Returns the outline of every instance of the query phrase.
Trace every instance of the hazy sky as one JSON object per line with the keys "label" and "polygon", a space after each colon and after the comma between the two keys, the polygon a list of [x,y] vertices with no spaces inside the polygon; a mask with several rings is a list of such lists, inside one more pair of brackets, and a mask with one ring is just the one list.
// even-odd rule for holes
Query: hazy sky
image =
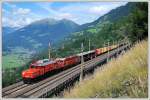
{"label": "hazy sky", "polygon": [[96,19],[105,14],[111,10],[122,5],[124,5],[128,2],[3,2],[2,5],[2,18],[3,26],[16,27],[21,27],[31,23],[31,22],[35,22],[34,21],[46,18],[62,19],[64,18],[69,19],[79,24],[82,24],[96,20]]}

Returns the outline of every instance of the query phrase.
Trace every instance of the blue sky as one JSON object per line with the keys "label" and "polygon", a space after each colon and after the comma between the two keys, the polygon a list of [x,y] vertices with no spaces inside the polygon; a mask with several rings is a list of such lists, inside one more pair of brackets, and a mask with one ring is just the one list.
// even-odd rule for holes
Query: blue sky
{"label": "blue sky", "polygon": [[115,8],[126,4],[128,2],[3,2],[2,5],[2,22],[3,26],[16,27],[22,27],[31,23],[37,20],[40,20],[46,18],[53,18],[59,20],[64,18],[67,19],[71,20],[79,24],[82,24],[94,21],[95,20],[101,16],[107,13],[111,10]]}

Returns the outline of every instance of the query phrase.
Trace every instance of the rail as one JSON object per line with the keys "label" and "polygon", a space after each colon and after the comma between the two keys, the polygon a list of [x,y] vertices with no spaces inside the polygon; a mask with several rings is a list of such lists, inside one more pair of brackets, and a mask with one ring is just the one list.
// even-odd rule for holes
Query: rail
{"label": "rail", "polygon": [[[73,79],[77,77],[79,77],[80,73],[80,64],[76,66],[68,69],[55,75],[48,78],[42,81],[38,82],[34,84],[25,84],[22,82],[17,83],[2,89],[2,96],[5,98],[25,98],[23,97],[28,98],[26,97],[32,98],[41,97],[48,92],[51,92],[58,88],[57,87],[61,86],[67,82],[68,82]],[[108,55],[106,54],[107,53],[103,54],[89,61],[85,62],[83,66],[85,66],[84,69],[85,70],[90,70],[88,69],[92,68],[103,61],[107,59]],[[109,52],[109,57],[112,56],[118,52],[118,49],[115,49]],[[124,45],[119,48],[119,51],[121,51],[126,48],[128,47],[128,45]]]}

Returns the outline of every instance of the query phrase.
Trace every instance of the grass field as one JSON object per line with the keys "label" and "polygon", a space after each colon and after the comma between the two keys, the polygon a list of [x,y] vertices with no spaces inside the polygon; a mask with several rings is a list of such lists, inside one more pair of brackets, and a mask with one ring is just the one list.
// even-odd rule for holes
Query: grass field
{"label": "grass field", "polygon": [[24,61],[20,59],[19,60],[19,55],[11,54],[12,55],[7,55],[2,57],[2,64],[3,68],[11,68],[18,67],[24,64]]}
{"label": "grass field", "polygon": [[2,56],[2,67],[5,69],[10,68],[19,67],[25,64],[29,61],[29,58],[24,55],[18,54],[10,54],[8,55]]}
{"label": "grass field", "polygon": [[10,52],[7,54],[6,55],[4,50],[3,52],[2,61],[2,67],[3,69],[7,69],[12,68],[19,67],[25,64],[30,60],[30,55],[31,57],[32,52],[27,49],[21,48],[22,47],[17,47],[13,49],[12,48],[11,52]]}
{"label": "grass field", "polygon": [[92,77],[94,78],[87,79],[80,83],[76,83],[74,87],[70,90],[68,91],[67,89],[64,93],[64,98],[114,98],[118,97],[123,98],[147,98],[148,96],[148,61],[147,63],[148,55],[148,42],[146,41],[142,41],[142,42],[137,44],[128,51],[123,55],[116,59],[112,59],[112,61],[107,64],[103,66],[103,69],[97,69]]}

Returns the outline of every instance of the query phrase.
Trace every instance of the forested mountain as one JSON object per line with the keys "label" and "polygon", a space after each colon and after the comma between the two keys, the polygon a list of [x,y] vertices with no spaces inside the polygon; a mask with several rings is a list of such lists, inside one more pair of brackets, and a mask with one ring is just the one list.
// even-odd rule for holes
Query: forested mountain
{"label": "forested mountain", "polygon": [[[120,40],[126,37],[131,37],[136,39],[136,34],[140,34],[140,33],[144,32],[145,35],[148,33],[145,32],[147,29],[147,18],[143,17],[148,13],[141,11],[143,10],[145,11],[146,7],[145,9],[142,3],[136,3],[130,2],[132,3],[128,3],[125,5],[112,10],[106,14],[100,17],[96,20],[90,23],[79,25],[75,23],[72,21],[65,19],[60,20],[50,19],[49,18],[41,20],[31,23],[31,24],[19,29],[8,35],[6,36],[4,33],[3,42],[3,50],[7,50],[16,47],[20,47],[27,48],[33,50],[38,50],[41,48],[47,48],[48,46],[48,42],[57,43],[59,49],[63,48],[63,51],[67,52],[71,52],[72,53],[67,53],[68,55],[70,54],[79,52],[80,48],[80,43],[83,42],[85,47],[85,51],[86,49],[87,51],[89,38],[91,41],[91,49],[98,48],[96,47],[101,47],[105,44],[103,43],[108,41],[112,43],[114,41]],[[133,24],[135,24],[139,25],[138,20],[141,22],[144,20],[145,22],[141,24],[141,26],[135,28],[136,25]],[[144,30],[139,29],[139,27],[143,28],[144,24],[145,26]],[[58,51],[61,52],[61,50]]]}
{"label": "forested mountain", "polygon": [[[90,23],[85,24],[81,26],[80,27],[80,31],[72,33],[71,36],[66,37],[63,41],[60,41],[60,45],[59,49],[53,51],[53,56],[56,57],[64,57],[73,54],[79,53],[81,44],[82,42],[84,45],[84,49],[86,52],[89,48],[88,45],[89,43],[89,39],[91,42],[91,46],[90,48],[92,49],[100,47],[102,47],[109,41],[111,45],[114,42],[116,42],[125,38],[127,38],[130,40],[128,41],[133,41],[134,37],[132,31],[128,29],[130,24],[131,25],[135,22],[129,21],[133,19],[132,17],[137,17],[134,14],[136,10],[137,9],[141,10],[140,9],[139,5],[143,3],[128,3],[124,6],[119,7],[110,11],[110,12],[106,14],[94,21]],[[47,50],[43,51],[38,58],[47,57]],[[133,25],[130,29],[134,29],[134,27]],[[146,14],[148,12],[144,10]],[[148,16],[144,14],[143,16]],[[137,19],[136,22],[138,22]],[[146,34],[148,34],[147,32]]]}
{"label": "forested mountain", "polygon": [[120,19],[129,15],[129,12],[130,14],[132,10],[135,6],[135,3],[128,3],[124,6],[121,6],[117,8],[112,10],[106,14],[100,17],[96,20],[90,23],[83,24],[80,28],[80,30],[86,29],[90,27],[95,27],[97,25],[102,24],[109,21],[110,22],[114,22],[120,20]]}
{"label": "forested mountain", "polygon": [[51,19],[47,18],[47,19],[40,20],[32,23],[26,26],[15,31],[14,31],[10,34],[9,35],[5,34],[5,31],[3,31],[3,36],[4,34],[3,41],[3,48],[8,49],[14,48],[17,47],[22,47],[27,49],[34,50],[34,49],[39,50],[41,47],[44,48],[47,46],[48,42],[53,42],[53,43],[57,42],[57,41],[62,39],[69,34],[76,31],[78,28],[80,26],[72,21],[65,19],[59,20]]}
{"label": "forested mountain", "polygon": [[[146,2],[144,3],[136,2],[138,3],[129,3],[124,6],[114,9],[108,13],[101,17],[91,23],[85,24],[81,26],[80,27],[80,31],[73,33],[69,36],[65,38],[66,39],[62,41],[58,44],[61,44],[59,48],[59,49],[53,51],[53,57],[63,57],[81,52],[80,49],[81,43],[85,44],[84,45],[84,51],[86,51],[89,49],[88,44],[89,40],[91,41],[91,45],[90,49],[98,48],[99,47],[103,47],[109,41],[111,45],[114,42],[116,42],[125,38],[128,38],[129,41],[134,42],[140,39],[142,39],[146,37],[148,37],[148,6]],[[47,53],[47,49],[41,53],[40,56],[38,54],[37,58],[39,59],[43,57],[47,58],[48,57]]]}
{"label": "forested mountain", "polygon": [[2,27],[2,30],[4,34],[3,35],[5,34],[6,35],[13,32],[14,31],[18,29],[17,27],[9,27],[6,26]]}

